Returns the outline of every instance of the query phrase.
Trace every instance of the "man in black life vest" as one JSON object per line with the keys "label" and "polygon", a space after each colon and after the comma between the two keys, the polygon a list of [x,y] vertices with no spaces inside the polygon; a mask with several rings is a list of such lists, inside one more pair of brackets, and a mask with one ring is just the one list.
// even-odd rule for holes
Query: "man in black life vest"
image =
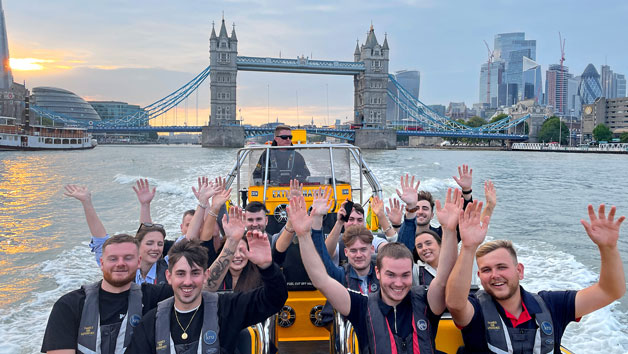
{"label": "man in black life vest", "polygon": [[[310,176],[310,172],[302,155],[293,149],[270,149],[270,157],[268,163],[268,180],[275,184],[287,184],[292,179],[298,179],[301,183],[305,181],[306,177]],[[278,125],[275,129],[272,146],[292,146],[292,136],[291,127],[284,125]],[[253,174],[253,179],[264,179],[266,170],[266,151],[264,151],[259,159]]]}
{"label": "man in black life vest", "polygon": [[238,336],[242,329],[254,324],[261,322],[280,310],[288,296],[285,281],[277,265],[273,263],[268,239],[265,233],[254,230],[246,233],[249,248],[246,252],[249,260],[259,267],[263,283],[262,287],[247,292],[219,294],[203,291],[203,286],[210,276],[207,266],[207,252],[196,242],[181,241],[173,246],[169,253],[170,262],[167,277],[174,290],[174,297],[160,302],[157,308],[147,313],[137,329],[126,353],[167,353],[190,354],[199,352],[206,353],[234,353]]}
{"label": "man in black life vest", "polygon": [[[447,284],[447,306],[457,326],[461,328],[467,353],[561,353],[560,344],[563,333],[568,323],[607,305],[624,295],[626,288],[623,266],[617,246],[620,225],[625,220],[624,215],[615,221],[615,206],[606,217],[604,205],[600,205],[597,217],[590,204],[588,210],[590,222],[580,220],[591,240],[598,246],[601,257],[600,279],[596,284],[579,291],[542,291],[537,294],[525,291],[519,284],[524,275],[524,267],[517,260],[514,248],[510,241],[499,240],[486,243],[478,248],[486,236],[488,218],[481,218],[479,212],[470,206],[461,214],[459,223],[462,245],[460,254]],[[478,273],[484,290],[468,297],[474,255],[477,259]]]}
{"label": "man in black life vest", "polygon": [[54,305],[49,318],[41,350],[43,352],[60,354],[75,353],[102,353],[107,354],[122,353],[131,341],[131,337],[143,314],[157,305],[158,301],[171,297],[173,293],[169,285],[133,284],[140,261],[138,240],[130,235],[120,234],[109,238],[103,243],[100,264],[103,276],[101,281],[88,285],[62,296]]}
{"label": "man in black life vest", "polygon": [[456,257],[456,228],[459,212],[462,208],[462,199],[458,190],[452,200],[450,188],[447,197],[447,202],[442,209],[438,203],[438,212],[442,218],[444,233],[440,270],[429,289],[425,287],[412,287],[412,255],[406,247],[398,243],[390,243],[381,247],[376,260],[376,275],[380,283],[380,290],[367,296],[346,288],[327,274],[310,236],[312,225],[312,217],[308,216],[304,199],[300,197],[292,198],[288,209],[289,217],[300,222],[293,224],[301,245],[300,250],[304,265],[314,286],[322,292],[335,309],[349,320],[355,329],[361,353],[432,353],[435,349],[434,341],[440,316],[445,311],[445,283]]}

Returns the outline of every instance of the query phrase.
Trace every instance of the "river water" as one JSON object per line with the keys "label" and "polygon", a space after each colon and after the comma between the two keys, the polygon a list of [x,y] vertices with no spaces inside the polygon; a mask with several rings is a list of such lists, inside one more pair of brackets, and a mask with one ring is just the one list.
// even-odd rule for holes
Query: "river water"
{"label": "river water", "polygon": [[[197,146],[101,146],[89,151],[51,152],[0,152],[0,323],[1,353],[38,353],[51,306],[61,295],[85,283],[99,279],[100,272],[87,245],[90,238],[80,202],[63,196],[63,185],[69,183],[87,185],[93,192],[94,205],[109,233],[134,232],[138,227],[139,207],[131,186],[138,177],[147,178],[158,188],[152,208],[153,220],[164,224],[170,238],[178,237],[181,214],[196,205],[191,189],[198,176],[226,176],[235,162],[236,149],[204,149]],[[394,151],[366,151],[363,155],[383,187],[386,198],[393,195],[401,174],[409,173],[419,176],[422,188],[443,200],[447,187],[457,186],[452,178],[458,165],[468,163],[474,170],[473,196],[483,200],[482,182],[486,179],[494,180],[498,193],[498,204],[491,221],[489,239],[506,238],[514,241],[525,269],[524,288],[534,291],[545,289],[580,289],[596,282],[600,264],[597,250],[578,221],[587,216],[586,204],[616,204],[619,215],[628,215],[628,156],[621,155],[544,153],[533,152],[472,151],[402,149]],[[621,300],[568,326],[562,343],[577,353],[628,353],[628,297],[624,296]],[[624,225],[620,235],[619,247],[627,271],[628,264],[628,225]]]}

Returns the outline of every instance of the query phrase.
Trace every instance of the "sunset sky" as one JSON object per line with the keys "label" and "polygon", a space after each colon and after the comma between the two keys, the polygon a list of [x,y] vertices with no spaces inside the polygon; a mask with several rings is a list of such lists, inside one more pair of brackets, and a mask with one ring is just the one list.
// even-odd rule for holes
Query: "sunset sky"
{"label": "sunset sky", "polygon": [[[209,63],[209,37],[213,20],[218,32],[223,10],[229,32],[235,22],[240,55],[293,58],[303,55],[313,58],[352,61],[356,38],[363,44],[371,21],[380,44],[387,32],[390,49],[390,72],[407,69],[421,71],[420,100],[427,104],[445,104],[463,101],[470,107],[478,101],[480,65],[486,61],[487,52],[483,39],[492,46],[495,33],[526,32],[526,39],[537,39],[537,60],[542,66],[543,72],[560,58],[558,31],[566,38],[566,65],[573,74],[580,75],[589,62],[598,67],[606,62],[615,72],[628,74],[628,48],[625,44],[627,1],[609,1],[594,3],[587,1],[440,1],[436,0],[370,1],[300,1],[238,0],[217,2],[196,0],[190,1],[139,0],[91,1],[69,0],[40,1],[6,0],[2,2],[5,15],[14,80],[26,83],[27,87],[52,86],[65,88],[88,100],[117,100],[145,106],[169,94],[201,72]],[[257,124],[276,119],[291,124],[315,122],[323,125],[353,115],[353,83],[351,77],[341,76],[239,72],[237,99],[244,123]],[[206,123],[209,112],[209,84],[207,81],[187,102],[157,122],[182,124],[187,116],[187,124]]]}

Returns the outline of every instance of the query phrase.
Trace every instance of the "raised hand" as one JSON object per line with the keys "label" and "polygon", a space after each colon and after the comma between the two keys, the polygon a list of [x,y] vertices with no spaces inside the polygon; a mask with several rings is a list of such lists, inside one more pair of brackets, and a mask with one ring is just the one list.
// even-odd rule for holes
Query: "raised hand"
{"label": "raised hand", "polygon": [[345,207],[348,201],[349,200],[344,200],[346,201],[342,202],[340,207],[337,212],[337,217],[336,224],[344,225],[345,221],[343,219],[347,214]]}
{"label": "raised hand", "polygon": [[318,216],[322,216],[326,215],[329,210],[331,206],[331,200],[329,199],[331,195],[331,188],[325,188],[325,190],[321,189],[315,190],[313,192],[313,201],[311,207],[312,208],[310,213],[313,217],[315,215]]}
{"label": "raised hand", "polygon": [[308,235],[310,232],[312,224],[312,218],[308,215],[307,210],[306,204],[303,196],[302,195],[298,197],[293,197],[290,202],[286,209],[293,228],[297,235],[297,236],[301,236]]}
{"label": "raised hand", "polygon": [[149,184],[148,179],[140,179],[136,181],[136,185],[132,187],[137,196],[138,200],[141,204],[150,204],[153,199],[155,195],[156,187],[151,190]]}
{"label": "raised hand", "polygon": [[65,190],[64,195],[70,197],[72,197],[82,202],[86,202],[91,200],[91,193],[86,186],[82,186],[71,184],[67,184],[69,185],[64,186]]}
{"label": "raised hand", "polygon": [[477,247],[484,241],[488,228],[489,221],[490,217],[485,216],[483,221],[481,217],[483,203],[475,201],[468,204],[465,210],[460,210],[459,215],[459,223],[460,235],[463,246],[470,247]]}
{"label": "raised hand", "polygon": [[389,205],[386,209],[387,214],[390,221],[393,225],[400,225],[402,222],[403,213],[400,201],[398,199],[394,198],[390,198],[389,201]]}
{"label": "raised hand", "polygon": [[207,185],[210,183],[208,178],[203,176],[202,177],[198,177],[197,180],[198,186],[196,190],[193,185],[192,188],[193,193],[197,199],[198,201],[199,199],[199,193],[203,185]]}
{"label": "raised hand", "polygon": [[472,169],[470,169],[468,165],[463,164],[462,166],[458,166],[459,177],[453,176],[452,175],[453,178],[463,191],[467,191],[471,190],[472,184]]}
{"label": "raised hand", "polygon": [[212,198],[212,206],[220,206],[226,203],[227,199],[228,201],[232,190],[230,187],[228,190],[224,190],[224,189],[215,194]]}
{"label": "raised hand", "polygon": [[292,179],[291,181],[290,179],[290,187],[289,200],[290,200],[294,197],[302,196],[303,194],[303,184],[301,183],[296,179]]}
{"label": "raised hand", "polygon": [[227,215],[223,215],[223,228],[225,232],[225,236],[232,239],[236,240],[240,240],[244,235],[246,227],[245,226],[245,212],[239,207],[231,207],[228,212],[229,216],[227,219]]}
{"label": "raised hand", "polygon": [[372,200],[371,201],[371,207],[376,216],[381,219],[385,217],[386,215],[383,201],[377,196],[373,196]]}
{"label": "raised hand", "polygon": [[247,232],[246,236],[248,244],[248,250],[245,249],[244,252],[249,261],[257,265],[259,268],[264,269],[268,268],[272,263],[272,255],[270,243],[267,234],[257,230],[252,230]]}
{"label": "raised hand", "polygon": [[616,247],[619,234],[619,230],[622,223],[625,219],[624,215],[615,220],[616,207],[612,206],[607,218],[605,212],[605,205],[601,204],[598,209],[598,214],[596,217],[593,206],[589,203],[588,207],[588,211],[590,222],[583,220],[581,222],[592,241],[600,248],[607,247],[613,248]]}
{"label": "raised hand", "polygon": [[436,200],[436,214],[439,222],[443,228],[448,230],[455,231],[456,227],[458,223],[459,216],[463,206],[462,192],[458,189],[455,189],[452,197],[452,188],[448,188],[446,198],[445,205],[441,207],[440,200]]}
{"label": "raised hand", "polygon": [[401,190],[400,192],[397,188],[396,192],[400,199],[405,203],[412,208],[417,205],[418,199],[418,189],[421,182],[417,180],[416,186],[414,185],[415,177],[413,175],[410,181],[408,173],[405,176],[405,181],[402,175],[400,179]]}
{"label": "raised hand", "polygon": [[494,185],[492,181],[490,180],[485,181],[484,189],[486,201],[486,207],[495,207],[497,202],[496,190]]}

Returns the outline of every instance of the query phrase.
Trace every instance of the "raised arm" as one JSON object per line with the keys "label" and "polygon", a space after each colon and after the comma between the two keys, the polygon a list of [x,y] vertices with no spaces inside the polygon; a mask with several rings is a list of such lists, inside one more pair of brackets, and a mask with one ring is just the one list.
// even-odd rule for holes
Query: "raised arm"
{"label": "raised arm", "polygon": [[393,229],[392,225],[387,216],[385,212],[384,203],[378,196],[373,196],[371,203],[371,207],[378,219],[380,226],[384,233],[387,239],[392,238],[396,235],[396,231]]}
{"label": "raised arm", "polygon": [[446,309],[445,300],[445,289],[447,281],[456,260],[457,254],[457,238],[456,229],[460,212],[462,210],[463,200],[460,190],[455,189],[452,197],[452,190],[450,187],[447,192],[445,204],[441,207],[440,201],[436,199],[436,214],[443,230],[441,247],[438,265],[437,274],[430,284],[428,292],[428,300],[430,307],[435,314],[440,314]]}
{"label": "raised arm", "polygon": [[405,217],[408,219],[413,219],[416,215],[416,208],[418,201],[418,189],[421,182],[417,179],[416,185],[414,184],[415,176],[412,176],[410,180],[407,173],[404,181],[404,176],[401,176],[400,181],[401,192],[398,188],[396,192],[399,197],[406,205],[405,207],[406,209]]}
{"label": "raised arm", "polygon": [[207,213],[204,220],[200,235],[200,241],[208,241],[212,239],[214,235],[214,230],[217,223],[218,213],[219,215],[220,210],[229,198],[231,193],[231,189],[225,190],[224,187],[219,187],[216,193],[212,198],[212,202],[210,206],[208,206]]}
{"label": "raised arm", "polygon": [[90,232],[93,237],[102,238],[107,235],[105,228],[97,214],[92,203],[91,194],[87,187],[71,184],[65,186],[64,195],[74,198],[80,201],[83,207],[85,216]]}
{"label": "raised arm", "polygon": [[482,219],[487,216],[491,218],[495,207],[497,203],[497,198],[495,186],[491,180],[487,180],[484,185],[484,190],[485,194],[486,202],[485,208],[482,214]]}
{"label": "raised arm", "polygon": [[[275,243],[275,249],[279,252],[284,253],[288,248],[292,242],[293,238],[296,235],[292,226],[292,221],[289,217],[280,235]],[[290,189],[289,200],[294,197],[303,196],[303,186],[297,179],[291,179],[290,182]]]}
{"label": "raised arm", "polygon": [[140,204],[140,223],[152,223],[150,208],[150,205],[155,195],[156,187],[151,189],[149,184],[148,179],[140,179],[136,181],[136,185],[132,187],[135,193]]}
{"label": "raised arm", "polygon": [[585,315],[603,307],[622,297],[626,291],[624,268],[622,262],[617,246],[620,226],[625,219],[624,215],[615,220],[616,206],[612,206],[608,216],[605,215],[605,205],[601,204],[598,209],[598,215],[596,216],[592,205],[588,205],[588,212],[590,221],[580,220],[590,238],[597,246],[599,250],[601,259],[600,276],[598,282],[584,289],[577,292],[575,300],[575,317],[579,318]]}
{"label": "raised arm", "polygon": [[469,201],[472,196],[472,169],[470,169],[468,165],[463,164],[462,166],[458,166],[459,177],[453,176],[453,178],[462,190],[462,194],[465,201]]}
{"label": "raised arm", "polygon": [[312,218],[308,216],[304,198],[301,196],[297,198],[292,198],[287,209],[290,216],[297,222],[293,225],[299,239],[301,257],[305,268],[310,279],[315,287],[320,290],[336,310],[345,316],[349,314],[351,306],[351,300],[347,289],[341,284],[330,277],[327,273],[321,260],[316,251],[310,235],[312,223]]}
{"label": "raised arm", "polygon": [[209,277],[207,287],[209,291],[216,291],[220,286],[229,268],[229,265],[234,256],[237,247],[245,232],[245,224],[244,213],[242,209],[238,207],[231,207],[229,211],[229,217],[227,220],[227,215],[223,215],[223,226],[225,233],[226,240],[222,250],[218,257],[209,268]]}
{"label": "raised arm", "polygon": [[[403,213],[403,209],[399,200],[395,198],[389,198],[389,206],[386,210],[386,212],[395,232],[398,232],[402,225]],[[398,240],[393,236],[389,241],[394,242]]]}
{"label": "raised arm", "polygon": [[188,240],[194,240],[200,238],[201,229],[203,225],[204,219],[206,212],[209,207],[209,201],[219,190],[217,186],[213,182],[209,182],[206,177],[199,177],[199,188],[197,191],[193,186],[192,189],[198,200],[198,204],[196,210],[188,228],[187,234],[185,235]]}
{"label": "raised arm", "polygon": [[346,199],[341,205],[337,213],[337,218],[336,222],[334,226],[328,235],[325,241],[325,244],[328,252],[331,257],[335,255],[339,240],[340,234],[345,222],[342,218],[347,216],[345,208],[347,201]]}
{"label": "raised arm", "polygon": [[459,214],[459,226],[462,244],[460,252],[447,282],[446,291],[446,304],[456,324],[463,327],[467,326],[473,318],[474,312],[473,306],[468,300],[468,296],[471,283],[474,255],[479,245],[484,241],[488,228],[489,218],[481,220],[482,202],[474,202],[467,205],[466,209]]}

